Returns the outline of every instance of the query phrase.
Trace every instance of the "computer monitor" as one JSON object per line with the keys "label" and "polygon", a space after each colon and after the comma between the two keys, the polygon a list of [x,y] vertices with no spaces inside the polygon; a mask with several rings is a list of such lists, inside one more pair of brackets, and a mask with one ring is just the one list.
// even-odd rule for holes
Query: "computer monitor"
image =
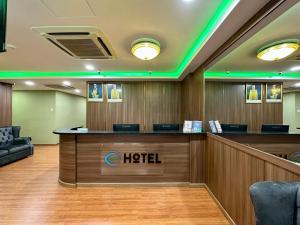
{"label": "computer monitor", "polygon": [[113,124],[113,131],[117,131],[116,132],[120,131],[124,131],[139,132],[139,124]]}
{"label": "computer monitor", "polygon": [[267,125],[263,124],[261,128],[261,132],[278,133],[276,132],[283,133],[288,133],[289,131],[289,125],[283,125],[269,124]]}
{"label": "computer monitor", "polygon": [[153,124],[153,131],[179,131],[180,127],[179,129],[179,124]]}
{"label": "computer monitor", "polygon": [[245,124],[221,124],[222,132],[247,132],[247,125]]}
{"label": "computer monitor", "polygon": [[7,0],[0,0],[0,32],[0,52],[4,52],[6,49],[5,45],[6,39],[6,27],[7,9]]}

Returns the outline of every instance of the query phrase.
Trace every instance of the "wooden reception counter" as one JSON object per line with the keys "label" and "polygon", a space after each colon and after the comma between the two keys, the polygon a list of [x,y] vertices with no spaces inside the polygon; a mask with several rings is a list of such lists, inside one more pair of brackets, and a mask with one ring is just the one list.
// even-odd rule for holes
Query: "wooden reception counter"
{"label": "wooden reception counter", "polygon": [[54,131],[54,133],[60,135],[59,170],[59,183],[75,186],[80,185],[102,184],[109,183],[149,183],[180,184],[201,183],[203,182],[201,173],[203,164],[201,162],[204,149],[204,144],[205,134],[187,134],[180,132],[111,132],[95,131],[81,132],[67,129]]}
{"label": "wooden reception counter", "polygon": [[211,194],[228,214],[231,221],[236,224],[244,224],[255,225],[255,217],[249,194],[249,186],[256,182],[269,180],[276,181],[300,181],[300,164],[286,160],[291,153],[300,152],[300,134],[241,133],[203,134],[165,133],[119,133],[92,131],[85,133],[67,130],[62,130],[54,132],[60,135],[60,161],[59,176],[60,182],[74,186],[82,184],[126,183],[177,184],[203,184]]}

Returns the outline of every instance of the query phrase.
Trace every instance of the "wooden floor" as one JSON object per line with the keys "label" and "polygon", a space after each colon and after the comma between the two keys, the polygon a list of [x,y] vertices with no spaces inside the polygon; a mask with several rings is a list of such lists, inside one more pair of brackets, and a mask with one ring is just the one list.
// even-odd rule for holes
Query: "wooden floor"
{"label": "wooden floor", "polygon": [[222,225],[229,224],[215,203],[204,188],[172,187],[92,187],[68,188],[60,186],[57,182],[58,174],[58,147],[36,147],[34,156],[30,157],[0,168],[0,224],[10,225],[11,224],[25,225],[56,224],[63,225],[67,224],[82,225],[88,224],[99,225],[115,225],[117,224],[128,225],[211,225],[215,224]]}

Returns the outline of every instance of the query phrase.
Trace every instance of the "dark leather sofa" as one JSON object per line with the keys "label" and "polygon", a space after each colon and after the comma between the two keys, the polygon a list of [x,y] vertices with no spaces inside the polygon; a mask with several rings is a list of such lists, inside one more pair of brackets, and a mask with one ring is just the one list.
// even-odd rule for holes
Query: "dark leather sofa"
{"label": "dark leather sofa", "polygon": [[19,137],[21,127],[17,126],[11,126],[9,127],[0,127],[0,166],[1,166],[26,157],[32,155],[33,155],[33,146],[31,143],[31,138],[29,137]]}
{"label": "dark leather sofa", "polygon": [[253,184],[250,188],[250,194],[254,208],[256,219],[257,225],[300,225],[300,182],[275,182],[267,181],[265,182],[260,182]]}

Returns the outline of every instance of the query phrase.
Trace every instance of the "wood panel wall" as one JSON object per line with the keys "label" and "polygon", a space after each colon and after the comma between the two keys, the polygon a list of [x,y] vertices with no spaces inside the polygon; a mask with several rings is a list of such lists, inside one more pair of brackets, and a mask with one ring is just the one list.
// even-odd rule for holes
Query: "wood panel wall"
{"label": "wood panel wall", "polygon": [[[205,86],[205,113],[206,121],[213,120],[218,120],[222,123],[227,123],[248,124],[248,131],[260,131],[262,124],[282,124],[283,120],[283,103],[266,103],[265,98],[265,85],[263,85],[263,102],[260,104],[246,104],[245,97],[245,83],[222,82],[206,81]],[[208,128],[208,124],[206,124],[206,128]]]}
{"label": "wood panel wall", "polygon": [[112,130],[113,124],[122,123],[133,123],[140,124],[141,131],[151,131],[154,123],[182,123],[181,116],[181,82],[117,82],[123,84],[123,103],[107,103],[106,98],[106,91],[104,87],[104,101],[100,103],[91,102],[87,102],[87,126],[89,129],[102,130]]}
{"label": "wood panel wall", "polygon": [[207,185],[211,191],[236,224],[239,225],[255,225],[255,216],[249,193],[249,187],[254,183],[260,181],[300,181],[300,169],[298,165],[292,163],[272,155],[263,152],[242,144],[229,140],[225,138],[208,133],[206,141],[207,173]]}
{"label": "wood panel wall", "polygon": [[[248,124],[248,131],[260,131],[262,124],[282,124],[283,120],[283,103],[266,103],[263,95],[263,102],[260,104],[245,104],[245,83],[205,81],[203,75],[203,71],[199,69],[194,73],[189,75],[181,82],[121,82],[123,86],[123,103],[108,103],[105,101],[101,103],[87,102],[87,127],[91,129],[112,131],[112,125],[116,123],[139,123],[142,131],[151,131],[153,123],[177,123],[182,124],[184,120],[199,120],[206,121],[205,129],[209,131],[207,121],[213,119],[217,119],[222,123],[241,123]],[[106,92],[104,89],[104,100],[106,97]],[[263,90],[265,93],[265,84]]]}
{"label": "wood panel wall", "polygon": [[0,83],[0,127],[4,126],[8,126],[12,124],[12,84]]}
{"label": "wood panel wall", "polygon": [[204,121],[204,110],[205,104],[204,100],[205,82],[203,72],[201,68],[197,70],[192,74],[189,74],[182,82],[182,102],[181,107],[182,105],[181,113],[182,111],[182,117],[183,121],[186,120],[200,120]]}

